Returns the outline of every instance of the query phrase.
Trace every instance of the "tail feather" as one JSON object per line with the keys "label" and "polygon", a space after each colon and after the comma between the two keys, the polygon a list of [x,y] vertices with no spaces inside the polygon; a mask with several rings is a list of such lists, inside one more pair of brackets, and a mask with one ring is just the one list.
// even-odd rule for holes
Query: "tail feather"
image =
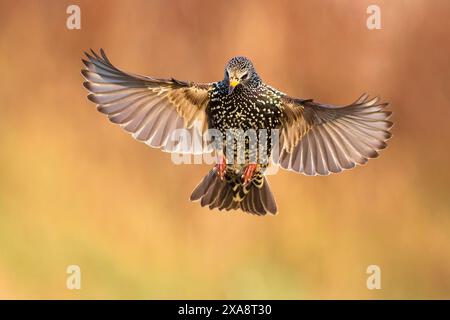
{"label": "tail feather", "polygon": [[264,206],[262,202],[261,193],[261,189],[251,189],[253,190],[251,191],[256,190],[258,191],[258,195],[256,192],[252,192],[253,196],[252,198],[255,212],[261,212],[265,210]]}
{"label": "tail feather", "polygon": [[221,190],[217,196],[217,197],[214,202],[213,202],[209,205],[209,209],[219,208],[222,207],[223,204],[226,197],[223,196],[223,193],[227,193],[226,186],[224,186]]}
{"label": "tail feather", "polygon": [[217,197],[217,194],[218,190],[221,186],[221,184],[213,182],[210,186],[205,195],[201,200],[201,205],[204,206],[211,204]]}
{"label": "tail feather", "polygon": [[274,214],[277,212],[277,208],[275,200],[269,186],[267,179],[265,179],[264,183],[261,190],[261,197],[260,195],[261,202],[266,210]]}
{"label": "tail feather", "polygon": [[253,191],[253,187],[245,196],[240,203],[240,205],[243,211],[245,212],[249,212],[255,214],[256,212],[254,208],[253,207],[253,200],[252,198],[255,193]]}
{"label": "tail feather", "polygon": [[210,207],[210,209],[218,208],[219,210],[223,210],[227,208],[230,204],[231,203],[230,199],[232,198],[232,193],[231,189],[228,188],[228,186],[224,186],[226,187],[223,190],[223,194],[220,194],[219,196],[217,205],[213,204]]}
{"label": "tail feather", "polygon": [[210,188],[211,192],[211,196],[207,199],[205,199],[205,203],[209,203],[205,205],[209,205],[215,203],[216,203],[225,185],[223,184],[215,183],[213,187],[214,188]]}
{"label": "tail feather", "polygon": [[201,199],[205,194],[208,190],[210,186],[214,181],[215,183],[215,179],[214,175],[216,175],[214,171],[212,170],[211,170],[208,175],[203,178],[203,179],[193,191],[190,197],[191,202],[192,201],[196,201]]}
{"label": "tail feather", "polygon": [[264,176],[261,184],[250,184],[243,197],[236,202],[236,190],[233,190],[233,184],[226,180],[221,180],[217,173],[217,169],[213,168],[203,179],[191,194],[190,201],[200,201],[201,206],[207,206],[211,209],[217,208],[219,210],[236,210],[240,209],[246,212],[258,215],[264,215],[268,213],[276,214],[277,208],[274,198],[270,190],[267,179]]}

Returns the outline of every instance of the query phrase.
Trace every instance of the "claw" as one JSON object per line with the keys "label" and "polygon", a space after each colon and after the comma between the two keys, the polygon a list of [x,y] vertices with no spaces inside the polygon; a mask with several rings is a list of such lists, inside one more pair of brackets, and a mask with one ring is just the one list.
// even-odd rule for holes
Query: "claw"
{"label": "claw", "polygon": [[217,172],[221,180],[223,180],[225,175],[226,170],[226,166],[227,166],[224,158],[222,157],[221,157],[216,165]]}
{"label": "claw", "polygon": [[257,167],[257,164],[249,164],[245,167],[244,172],[244,173],[242,176],[244,186],[245,185],[246,185],[252,180],[253,176],[254,173]]}

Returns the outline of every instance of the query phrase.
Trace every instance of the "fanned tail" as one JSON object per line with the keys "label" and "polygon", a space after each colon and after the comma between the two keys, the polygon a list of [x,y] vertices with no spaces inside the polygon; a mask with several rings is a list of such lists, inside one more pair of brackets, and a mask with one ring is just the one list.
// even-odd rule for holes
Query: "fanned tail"
{"label": "fanned tail", "polygon": [[267,213],[276,214],[277,210],[276,203],[269,186],[266,178],[262,173],[254,178],[250,184],[244,186],[241,182],[240,176],[227,174],[224,180],[220,179],[217,173],[217,169],[213,168],[194,190],[191,195],[190,200],[195,201],[199,200],[202,207],[207,206],[211,209],[217,208],[220,210],[234,210],[241,209],[242,211],[258,215],[266,215]]}

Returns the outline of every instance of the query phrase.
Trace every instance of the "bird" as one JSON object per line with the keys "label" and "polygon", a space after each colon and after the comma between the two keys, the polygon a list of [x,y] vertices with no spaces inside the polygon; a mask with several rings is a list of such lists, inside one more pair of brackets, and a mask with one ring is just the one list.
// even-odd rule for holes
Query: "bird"
{"label": "bird", "polygon": [[[196,147],[192,141],[184,144],[172,142],[171,135],[175,130],[184,130],[189,134],[202,136],[213,130],[224,137],[230,133],[231,139],[221,144],[217,136],[209,138],[217,152],[217,161],[209,172],[193,190],[190,201],[199,201],[201,206],[221,211],[237,210],[261,216],[278,213],[278,209],[267,178],[267,168],[271,165],[309,176],[324,176],[365,164],[369,159],[378,157],[380,150],[386,148],[393,124],[389,119],[392,112],[385,109],[387,102],[381,102],[379,97],[370,98],[368,94],[363,94],[352,103],[341,106],[317,102],[313,99],[303,99],[290,96],[263,82],[250,59],[242,56],[233,57],[225,64],[223,80],[207,83],[178,80],[174,78],[153,78],[123,71],[112,64],[102,48],[98,53],[91,49],[82,59],[83,67],[81,71],[84,78],[83,86],[88,90],[88,99],[96,104],[97,110],[106,115],[111,122],[117,124],[138,140],[167,152],[197,154],[211,152],[211,148]],[[265,149],[258,144],[256,148],[250,148],[254,143],[246,131],[253,131],[257,136],[256,141],[266,140]],[[243,142],[244,153],[237,152],[238,140]],[[240,162],[235,159],[241,154]]]}

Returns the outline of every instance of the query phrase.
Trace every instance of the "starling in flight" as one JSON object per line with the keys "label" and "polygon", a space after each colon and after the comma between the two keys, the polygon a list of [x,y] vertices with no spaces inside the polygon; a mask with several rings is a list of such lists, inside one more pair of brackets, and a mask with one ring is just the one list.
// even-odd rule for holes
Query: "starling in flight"
{"label": "starling in flight", "polygon": [[[99,111],[107,115],[111,122],[118,124],[138,140],[167,152],[198,154],[212,151],[196,147],[192,139],[189,144],[175,143],[171,140],[173,131],[183,128],[188,134],[205,136],[212,128],[224,136],[231,132],[233,141],[243,138],[245,150],[242,161],[236,161],[237,143],[226,144],[218,151],[219,159],[216,165],[192,192],[191,199],[211,209],[228,210],[238,209],[258,215],[277,212],[277,206],[264,174],[270,162],[262,160],[263,156],[272,156],[272,162],[282,168],[307,175],[326,175],[354,167],[378,156],[378,151],[386,147],[386,142],[391,136],[392,122],[388,121],[391,112],[383,110],[387,103],[380,103],[378,97],[370,99],[366,93],[349,105],[337,106],[319,103],[312,100],[291,97],[262,82],[251,61],[244,57],[234,57],[226,64],[223,81],[208,83],[197,83],[172,79],[162,79],[142,76],[122,71],[114,66],[101,48],[99,55],[95,52],[85,53],[87,58],[82,60],[86,67],[81,70],[86,81],[82,83],[89,92],[88,98],[96,104]],[[244,133],[252,129],[257,133],[258,148],[251,148],[250,137]],[[262,148],[259,143],[262,139],[259,133],[266,131],[266,147]],[[276,140],[273,133],[279,133]]]}

